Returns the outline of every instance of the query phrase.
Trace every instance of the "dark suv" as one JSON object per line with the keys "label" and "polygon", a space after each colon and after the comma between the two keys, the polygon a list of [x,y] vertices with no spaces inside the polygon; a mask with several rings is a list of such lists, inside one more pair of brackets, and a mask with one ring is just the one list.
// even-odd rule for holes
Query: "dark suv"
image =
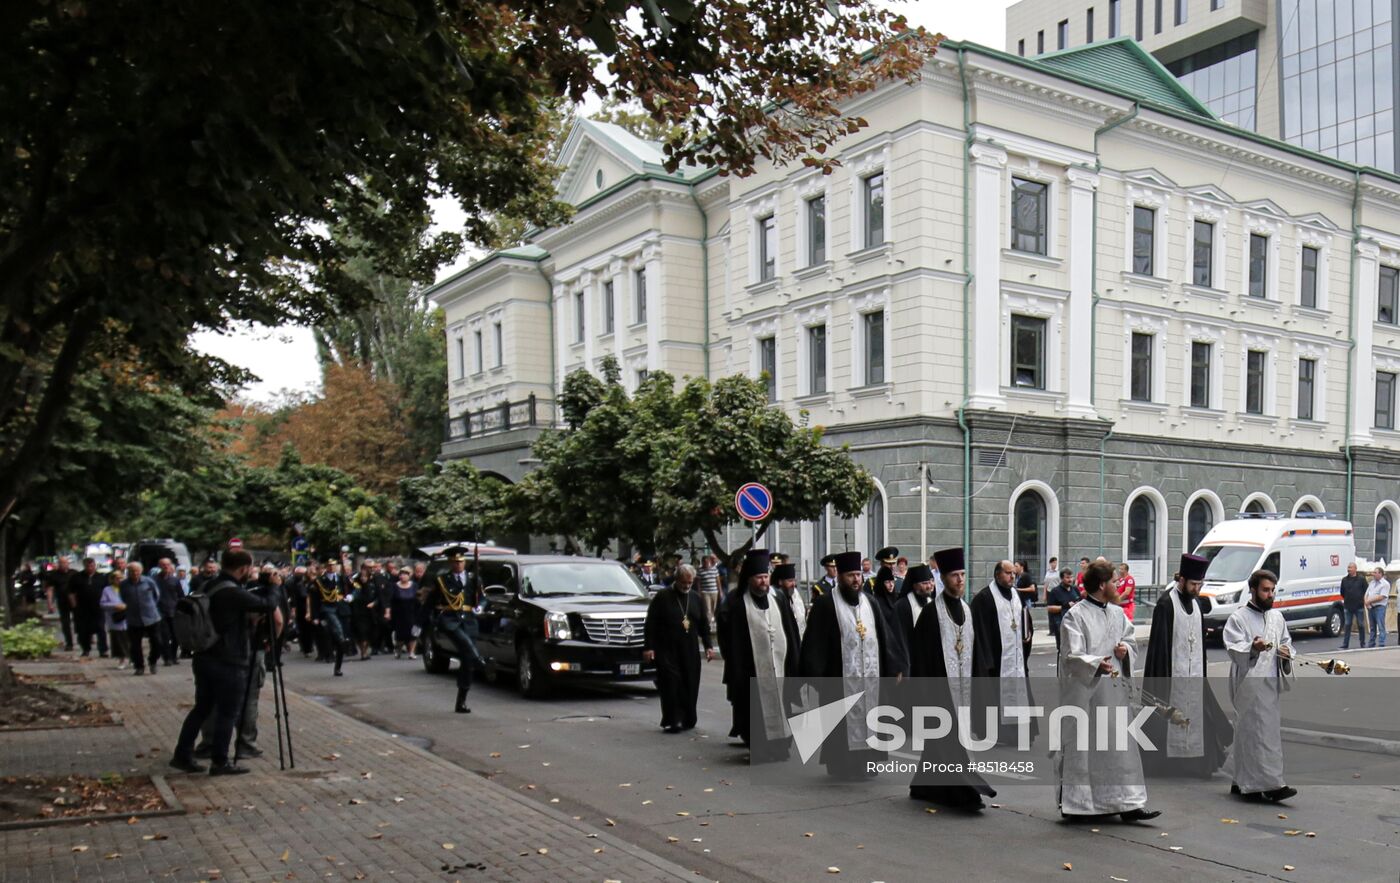
{"label": "dark suv", "polygon": [[[514,671],[521,694],[531,698],[544,695],[559,678],[588,678],[608,680],[630,680],[654,677],[655,667],[642,661],[643,634],[648,601],[644,587],[619,563],[602,559],[553,555],[491,554],[467,565],[469,574],[479,565],[484,594],[478,617],[480,632],[477,648],[486,661],[486,678],[494,681],[502,668]],[[444,673],[451,667],[451,644],[435,640],[430,615],[419,643],[425,668],[432,673]],[[445,558],[438,556],[430,563],[427,576],[430,583],[450,568]]]}

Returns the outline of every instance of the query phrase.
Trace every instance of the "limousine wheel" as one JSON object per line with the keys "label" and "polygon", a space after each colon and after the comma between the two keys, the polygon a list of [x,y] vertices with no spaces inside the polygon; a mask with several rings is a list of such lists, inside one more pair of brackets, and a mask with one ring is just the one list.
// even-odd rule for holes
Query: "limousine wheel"
{"label": "limousine wheel", "polygon": [[517,674],[517,683],[520,693],[527,698],[538,698],[546,694],[548,688],[547,677],[541,669],[528,645],[523,642],[517,646],[516,668]]}

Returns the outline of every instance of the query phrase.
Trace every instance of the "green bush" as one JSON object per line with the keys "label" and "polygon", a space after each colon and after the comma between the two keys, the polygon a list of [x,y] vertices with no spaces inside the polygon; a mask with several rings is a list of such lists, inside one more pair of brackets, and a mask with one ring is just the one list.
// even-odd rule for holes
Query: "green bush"
{"label": "green bush", "polygon": [[10,629],[0,630],[0,646],[3,646],[5,658],[30,659],[47,657],[59,646],[59,642],[52,632],[38,621],[31,620],[19,624]]}

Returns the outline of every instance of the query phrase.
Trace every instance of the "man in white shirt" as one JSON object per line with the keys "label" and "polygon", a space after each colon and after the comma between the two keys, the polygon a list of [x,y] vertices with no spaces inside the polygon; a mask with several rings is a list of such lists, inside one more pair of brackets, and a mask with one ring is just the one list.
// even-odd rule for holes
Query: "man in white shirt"
{"label": "man in white shirt", "polygon": [[1385,579],[1384,572],[1379,566],[1373,569],[1364,598],[1364,607],[1370,624],[1368,647],[1384,647],[1387,639],[1385,624],[1385,616],[1391,589],[1389,582]]}
{"label": "man in white shirt", "polygon": [[1050,557],[1047,568],[1042,581],[1047,599],[1050,592],[1060,583],[1060,575],[1057,557]]}

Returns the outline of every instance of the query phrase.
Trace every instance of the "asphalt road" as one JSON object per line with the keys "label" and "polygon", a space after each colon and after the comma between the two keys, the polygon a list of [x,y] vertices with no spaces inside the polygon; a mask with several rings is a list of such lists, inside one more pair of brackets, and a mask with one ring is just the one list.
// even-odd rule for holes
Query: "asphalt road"
{"label": "asphalt road", "polygon": [[[658,729],[659,707],[650,685],[571,686],[542,701],[523,700],[509,687],[478,684],[471,694],[472,715],[452,714],[453,678],[425,674],[420,663],[383,658],[346,664],[346,677],[333,679],[329,666],[296,659],[287,662],[287,685],[426,746],[465,767],[595,824],[612,826],[613,833],[693,869],[704,879],[790,881],[834,878],[889,881],[954,879],[1018,880],[1050,878],[1129,881],[1222,880],[1396,881],[1400,862],[1400,788],[1366,782],[1400,782],[1400,757],[1286,744],[1290,764],[1346,784],[1309,787],[1287,807],[1247,804],[1228,797],[1228,780],[1149,785],[1151,805],[1165,812],[1155,823],[1128,826],[1115,822],[1069,824],[1060,820],[1052,787],[988,777],[1000,792],[994,806],[975,818],[944,810],[931,814],[895,780],[855,785],[825,780],[794,786],[754,786],[744,748],[726,737],[730,720],[717,661],[706,668],[701,694],[699,731],[669,736]],[[1032,658],[1032,669],[1052,663],[1052,651],[1042,649]],[[303,757],[315,752],[314,746],[297,746]]]}

